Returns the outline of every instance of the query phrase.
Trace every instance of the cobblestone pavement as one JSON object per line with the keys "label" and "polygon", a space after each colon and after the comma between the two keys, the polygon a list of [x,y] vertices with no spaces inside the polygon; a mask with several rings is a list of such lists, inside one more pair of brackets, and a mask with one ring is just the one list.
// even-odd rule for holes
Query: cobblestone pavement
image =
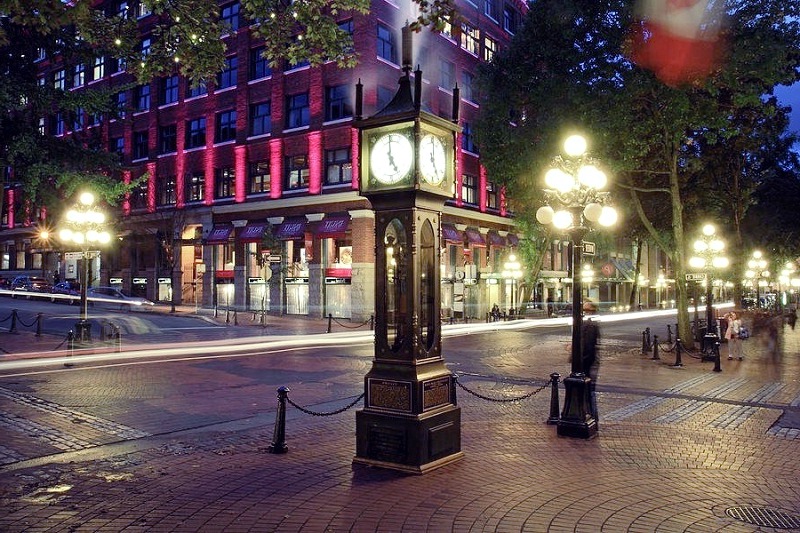
{"label": "cobblestone pavement", "polygon": [[[459,389],[464,459],[421,477],[352,465],[356,439],[353,409],[331,417],[310,416],[290,407],[287,413],[287,455],[273,455],[267,449],[273,437],[274,409],[199,429],[158,432],[158,420],[124,420],[113,414],[104,416],[21,391],[6,379],[0,382],[0,531],[110,531],[309,532],[361,531],[699,532],[800,531],[800,331],[785,330],[780,355],[769,355],[757,338],[746,344],[745,361],[723,361],[723,373],[710,372],[711,365],[686,357],[683,369],[627,350],[609,353],[613,343],[607,343],[599,389],[600,428],[598,437],[589,441],[557,437],[555,427],[544,423],[549,414],[549,389],[521,402],[490,402]],[[500,399],[524,396],[542,385],[522,379],[502,380],[464,373],[458,383],[483,396]],[[332,412],[352,402],[361,391],[322,393],[310,386],[292,390],[292,399],[318,412]],[[522,354],[498,351],[504,369],[525,378]],[[545,357],[563,361],[562,340],[551,340],[537,347]],[[363,364],[354,364],[347,372],[363,373]]]}

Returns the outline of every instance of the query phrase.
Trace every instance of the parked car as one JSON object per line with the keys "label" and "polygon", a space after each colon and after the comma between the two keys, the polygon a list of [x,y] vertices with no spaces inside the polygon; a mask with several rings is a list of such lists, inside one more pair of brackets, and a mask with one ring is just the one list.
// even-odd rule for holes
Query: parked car
{"label": "parked car", "polygon": [[73,281],[63,281],[53,286],[51,293],[50,301],[53,302],[57,301],[71,305],[79,301],[80,293],[80,283]]}
{"label": "parked car", "polygon": [[16,297],[16,293],[24,293],[25,297],[29,299],[37,294],[45,293],[49,293],[51,289],[51,285],[45,278],[25,275],[21,275],[15,277],[11,284],[12,298]]}
{"label": "parked car", "polygon": [[94,305],[103,306],[117,306],[121,309],[126,310],[130,310],[136,308],[144,308],[155,305],[152,301],[139,297],[131,296],[124,293],[119,289],[114,287],[89,287],[87,290],[87,300]]}

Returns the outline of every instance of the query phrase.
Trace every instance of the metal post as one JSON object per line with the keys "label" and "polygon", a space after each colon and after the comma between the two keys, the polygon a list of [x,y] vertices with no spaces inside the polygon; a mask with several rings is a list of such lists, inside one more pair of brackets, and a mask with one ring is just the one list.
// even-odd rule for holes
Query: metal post
{"label": "metal post", "polygon": [[238,310],[234,309],[234,315],[233,313],[234,319],[234,325],[237,326],[238,326],[238,320],[237,311]]}
{"label": "metal post", "polygon": [[672,344],[672,332],[671,325],[669,324],[667,324],[667,328],[668,336],[667,342],[668,344]]}
{"label": "metal post", "polygon": [[719,349],[720,343],[718,339],[714,344],[715,355],[714,360],[714,367],[713,372],[721,372],[720,351]]}
{"label": "metal post", "polygon": [[654,334],[653,341],[653,353],[652,360],[660,360],[658,345],[658,336]]}
{"label": "metal post", "polygon": [[652,346],[651,335],[651,331],[649,327],[645,327],[646,339],[646,352],[649,352]]}
{"label": "metal post", "polygon": [[374,314],[372,314],[369,321],[370,331],[373,331],[374,329],[374,323],[375,319]]}
{"label": "metal post", "polygon": [[682,367],[682,346],[680,338],[676,338],[676,348],[675,346],[676,357],[675,362],[673,366],[678,367]]}
{"label": "metal post", "polygon": [[329,313],[328,318],[328,322],[327,329],[326,333],[331,333],[332,329],[332,315],[333,314]]}
{"label": "metal post", "polygon": [[36,337],[41,337],[42,333],[42,315],[44,315],[40,312],[41,313],[37,313],[36,326]]}
{"label": "metal post", "polygon": [[65,367],[70,367],[74,365],[69,362],[69,358],[73,355],[75,342],[75,336],[73,330],[69,330],[67,336],[67,350],[68,348],[67,356],[67,360],[64,364]]}
{"label": "metal post", "polygon": [[560,379],[560,373],[552,373],[550,375],[552,388],[551,393],[550,414],[546,424],[552,425],[558,423],[560,416],[558,384]]}
{"label": "metal post", "polygon": [[17,310],[13,308],[11,316],[11,322],[9,332],[12,333],[16,333],[17,321]]}
{"label": "metal post", "polygon": [[272,442],[268,448],[269,453],[276,454],[282,454],[288,452],[288,447],[285,441],[286,404],[287,397],[290,390],[287,386],[283,386],[277,389],[278,395],[278,410],[276,414],[274,433]]}
{"label": "metal post", "polygon": [[646,333],[643,329],[642,334],[642,341],[641,354],[645,354],[649,351],[646,339]]}

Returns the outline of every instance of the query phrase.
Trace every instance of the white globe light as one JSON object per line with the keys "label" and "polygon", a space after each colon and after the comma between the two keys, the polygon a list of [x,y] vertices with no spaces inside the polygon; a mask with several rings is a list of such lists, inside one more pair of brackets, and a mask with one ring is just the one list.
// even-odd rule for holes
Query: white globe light
{"label": "white globe light", "polygon": [[105,231],[99,233],[98,238],[99,242],[105,244],[109,243],[111,239],[111,237],[109,233]]}
{"label": "white globe light", "polygon": [[86,239],[90,242],[96,242],[98,239],[98,233],[97,231],[92,229],[93,230],[88,230],[86,234]]}
{"label": "white globe light", "polygon": [[607,179],[605,175],[600,169],[593,165],[583,165],[578,171],[578,179],[584,186],[598,190],[604,188],[607,182]]}
{"label": "white globe light", "polygon": [[702,231],[704,235],[709,236],[714,235],[715,233],[715,227],[711,224],[707,224],[703,226]]}
{"label": "white globe light", "polygon": [[63,229],[59,231],[59,238],[60,240],[68,242],[72,240],[72,233],[73,233],[71,229]]}
{"label": "white globe light", "polygon": [[577,157],[583,155],[587,149],[587,142],[585,138],[580,135],[571,135],[564,141],[564,150],[567,155],[571,157]]}
{"label": "white globe light", "polygon": [[588,221],[595,223],[598,222],[602,213],[602,205],[598,203],[594,202],[588,204],[584,209],[584,215]]}
{"label": "white globe light", "polygon": [[751,270],[747,270],[745,273],[745,277],[749,279],[754,278],[755,276],[755,272]]}
{"label": "white globe light", "polygon": [[73,222],[77,221],[80,215],[79,214],[76,210],[72,209],[71,209],[66,212],[66,217],[67,221]]}
{"label": "white globe light", "polygon": [[73,232],[72,237],[73,242],[77,243],[78,244],[83,244],[85,241],[85,237],[83,233],[81,232]]}
{"label": "white globe light", "polygon": [[618,217],[617,211],[612,207],[608,206],[603,206],[600,217],[598,221],[599,224],[606,227],[614,225],[617,221]]}
{"label": "white globe light", "polygon": [[86,205],[91,205],[93,204],[95,200],[94,195],[90,192],[84,192],[79,196],[79,200],[81,204]]}
{"label": "white globe light", "polygon": [[693,245],[695,251],[699,253],[703,253],[703,252],[707,251],[708,247],[707,243],[705,241],[701,240],[696,240]]}
{"label": "white globe light", "polygon": [[694,269],[704,269],[706,262],[704,258],[694,256],[689,259],[689,266]]}
{"label": "white globe light", "polygon": [[718,239],[713,239],[709,244],[711,250],[715,252],[719,252],[723,250],[724,248],[724,242]]}
{"label": "white globe light", "polygon": [[550,168],[545,175],[545,182],[548,187],[563,192],[567,192],[575,188],[575,181],[574,177],[556,168]]}
{"label": "white globe light", "polygon": [[719,269],[726,268],[729,266],[729,261],[727,257],[714,257],[712,260],[712,266]]}
{"label": "white globe light", "polygon": [[752,256],[756,259],[760,259],[762,256],[762,252],[757,250],[753,252]]}
{"label": "white globe light", "polygon": [[564,210],[562,210],[555,213],[553,219],[553,224],[556,228],[561,229],[567,229],[573,225],[573,218],[571,212]]}
{"label": "white globe light", "polygon": [[549,206],[542,206],[537,210],[536,214],[536,218],[538,222],[544,225],[548,225],[553,222],[554,212],[553,208]]}

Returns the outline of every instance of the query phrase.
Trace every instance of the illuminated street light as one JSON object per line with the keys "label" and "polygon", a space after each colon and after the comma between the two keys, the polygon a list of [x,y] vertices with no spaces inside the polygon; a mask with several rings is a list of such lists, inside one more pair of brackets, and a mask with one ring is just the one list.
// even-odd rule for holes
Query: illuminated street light
{"label": "illuminated street light", "polygon": [[559,155],[554,158],[550,168],[545,175],[545,186],[546,204],[538,209],[536,215],[537,221],[544,225],[550,225],[567,233],[570,238],[570,269],[572,277],[572,324],[571,375],[563,380],[566,391],[565,405],[557,427],[558,435],[586,438],[596,436],[597,426],[589,405],[589,380],[583,367],[582,346],[582,280],[578,268],[582,261],[584,237],[594,225],[611,226],[615,224],[618,216],[616,210],[608,204],[609,193],[605,190],[608,184],[607,176],[600,168],[598,162],[587,155],[587,140],[581,136],[574,135],[567,138],[563,146],[565,157]]}
{"label": "illuminated street light", "polygon": [[766,279],[771,275],[767,268],[768,264],[761,251],[756,250],[752,254],[751,259],[747,262],[748,269],[745,273],[745,277],[748,281],[750,283],[755,286],[756,294],[756,308],[760,308],[760,287],[766,286]]}
{"label": "illuminated street light", "polygon": [[68,247],[73,246],[79,248],[83,265],[80,283],[80,300],[81,304],[80,319],[76,324],[76,338],[85,342],[91,341],[91,324],[88,319],[87,287],[89,280],[89,268],[90,260],[98,254],[96,249],[109,243],[112,237],[105,229],[106,219],[105,214],[97,209],[94,195],[88,191],[80,194],[78,204],[66,212],[64,220],[58,234],[61,241]]}
{"label": "illuminated street light", "polygon": [[716,334],[712,329],[712,324],[715,322],[712,309],[713,291],[712,273],[716,270],[727,268],[729,264],[728,258],[722,255],[726,244],[716,236],[716,228],[711,224],[705,224],[702,229],[702,236],[693,243],[695,255],[689,258],[689,266],[696,271],[701,271],[705,276],[706,302],[706,315],[707,335]]}
{"label": "illuminated street light", "polygon": [[512,313],[516,314],[516,306],[515,297],[517,286],[517,281],[521,278],[523,273],[519,262],[513,252],[508,256],[508,261],[503,264],[504,268],[501,275],[505,279],[510,281],[511,285],[511,305]]}

